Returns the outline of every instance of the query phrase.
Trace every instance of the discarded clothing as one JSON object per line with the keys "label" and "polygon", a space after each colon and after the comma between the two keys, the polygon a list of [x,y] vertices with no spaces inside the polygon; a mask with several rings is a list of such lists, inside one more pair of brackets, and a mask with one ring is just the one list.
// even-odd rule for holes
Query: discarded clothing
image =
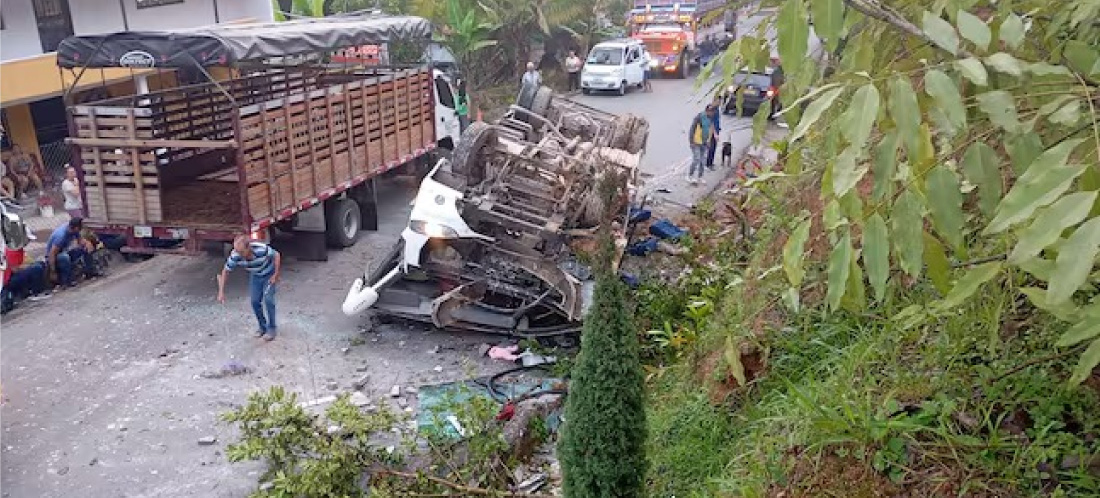
{"label": "discarded clothing", "polygon": [[488,356],[493,359],[504,360],[514,362],[520,359],[522,355],[518,354],[519,349],[519,345],[515,345],[506,347],[497,346],[491,347],[488,352]]}

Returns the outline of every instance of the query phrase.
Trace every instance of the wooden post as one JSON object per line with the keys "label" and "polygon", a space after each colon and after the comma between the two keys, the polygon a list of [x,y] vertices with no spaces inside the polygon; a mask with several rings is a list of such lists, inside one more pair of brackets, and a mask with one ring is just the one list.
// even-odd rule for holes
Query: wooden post
{"label": "wooden post", "polygon": [[[305,96],[304,100],[306,106],[305,115],[306,113],[307,135],[309,143],[310,171],[310,175],[312,183],[312,191],[315,195],[318,191],[317,170],[319,166],[317,160],[316,141],[314,135],[314,127],[312,109],[312,98],[309,94],[308,88],[304,88]],[[301,200],[295,188],[294,201],[296,204]]]}
{"label": "wooden post", "polygon": [[[108,202],[106,194],[105,177],[103,167],[100,147],[96,146],[91,148],[93,155],[94,166],[97,177],[98,190],[103,210],[102,216],[104,220],[110,220]],[[95,107],[89,107],[90,129],[93,138],[98,138],[98,122],[95,111]]]}
{"label": "wooden post", "polygon": [[[358,104],[362,112],[363,122],[361,129],[363,134],[364,150],[364,173],[370,173],[372,169],[371,160],[371,131],[369,127],[370,116],[367,104],[369,81],[367,78],[359,88],[360,96],[359,94]],[[352,131],[349,128],[349,133]]]}
{"label": "wooden post", "polygon": [[[291,185],[292,197],[296,200],[298,196],[297,193],[296,176],[296,161],[294,141],[294,131],[290,109],[291,104],[289,98],[284,98],[283,108],[286,125],[288,143],[289,165],[289,173]],[[272,208],[272,216],[275,217],[276,213],[275,207]],[[279,210],[284,206],[280,197]]]}
{"label": "wooden post", "polygon": [[348,150],[349,170],[352,176],[357,176],[357,155],[356,146],[353,133],[354,114],[351,97],[351,89],[346,81],[343,85],[344,107],[344,114],[345,118],[344,125]]}
{"label": "wooden post", "polygon": [[[134,176],[135,194],[137,202],[139,221],[144,224],[148,223],[144,192],[143,173],[140,161],[139,149],[136,147],[130,147],[131,166],[134,172]],[[129,138],[135,140],[138,138],[136,130],[136,122],[133,108],[128,108],[127,113]]]}
{"label": "wooden post", "polygon": [[[270,138],[268,134],[268,115],[266,106],[261,104],[260,109],[260,121],[263,144],[264,160],[266,175],[266,180],[269,190],[268,200],[269,210],[269,216],[275,217],[275,208],[273,200],[277,187],[275,181],[273,170],[272,157],[270,149]],[[244,175],[241,182],[246,190],[249,183],[247,176],[247,165],[243,164],[243,154],[241,154],[242,161],[241,170]],[[236,111],[239,119],[240,112]]]}
{"label": "wooden post", "polygon": [[[333,186],[337,185],[338,182],[336,174],[336,154],[335,130],[333,114],[332,97],[326,88],[325,93],[326,117],[328,130],[330,154],[330,164],[332,171],[332,176]],[[354,168],[350,161],[350,155],[348,155],[348,182],[354,178]]]}
{"label": "wooden post", "polygon": [[394,130],[394,161],[400,160],[401,155],[400,140],[400,103],[398,97],[398,81],[405,82],[404,77],[405,71],[399,71],[394,77],[392,92],[392,99]]}

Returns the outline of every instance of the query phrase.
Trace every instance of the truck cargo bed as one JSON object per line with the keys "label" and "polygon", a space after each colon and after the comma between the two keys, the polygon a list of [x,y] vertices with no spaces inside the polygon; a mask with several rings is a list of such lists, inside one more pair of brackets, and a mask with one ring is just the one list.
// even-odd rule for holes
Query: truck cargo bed
{"label": "truck cargo bed", "polygon": [[190,86],[71,107],[74,146],[85,191],[87,218],[94,223],[195,227],[231,227],[242,230],[280,220],[300,209],[396,167],[435,147],[431,68],[419,67],[408,69],[378,69],[290,73],[276,70],[227,81]]}

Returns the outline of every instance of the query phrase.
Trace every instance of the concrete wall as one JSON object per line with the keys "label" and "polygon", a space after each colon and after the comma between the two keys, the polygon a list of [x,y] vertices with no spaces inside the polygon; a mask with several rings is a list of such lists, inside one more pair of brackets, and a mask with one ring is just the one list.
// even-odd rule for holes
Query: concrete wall
{"label": "concrete wall", "polygon": [[38,33],[32,5],[30,0],[5,0],[0,3],[0,13],[3,17],[4,23],[4,29],[0,31],[0,60],[7,60],[32,56],[42,53],[40,39]]}
{"label": "concrete wall", "polygon": [[[272,4],[270,0],[187,0],[182,3],[138,9],[136,0],[68,0],[75,34],[81,35],[120,31],[161,30],[194,27],[249,18],[261,21],[273,20]],[[5,27],[0,33],[0,61],[32,56],[42,53],[31,0],[3,0],[0,5]],[[217,20],[215,16],[215,1],[217,2]]]}

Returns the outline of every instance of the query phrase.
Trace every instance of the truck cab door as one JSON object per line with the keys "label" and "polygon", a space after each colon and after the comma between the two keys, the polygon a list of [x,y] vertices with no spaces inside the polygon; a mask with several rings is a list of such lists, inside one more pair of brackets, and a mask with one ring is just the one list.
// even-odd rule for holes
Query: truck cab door
{"label": "truck cab door", "polygon": [[643,79],[643,60],[640,49],[637,47],[630,47],[628,51],[626,69],[626,78],[629,85],[636,85],[641,83]]}
{"label": "truck cab door", "polygon": [[457,145],[461,134],[460,125],[456,109],[455,94],[448,79],[441,73],[437,73],[434,80],[435,96],[435,125],[437,144],[444,144],[446,139],[450,139],[451,148]]}

